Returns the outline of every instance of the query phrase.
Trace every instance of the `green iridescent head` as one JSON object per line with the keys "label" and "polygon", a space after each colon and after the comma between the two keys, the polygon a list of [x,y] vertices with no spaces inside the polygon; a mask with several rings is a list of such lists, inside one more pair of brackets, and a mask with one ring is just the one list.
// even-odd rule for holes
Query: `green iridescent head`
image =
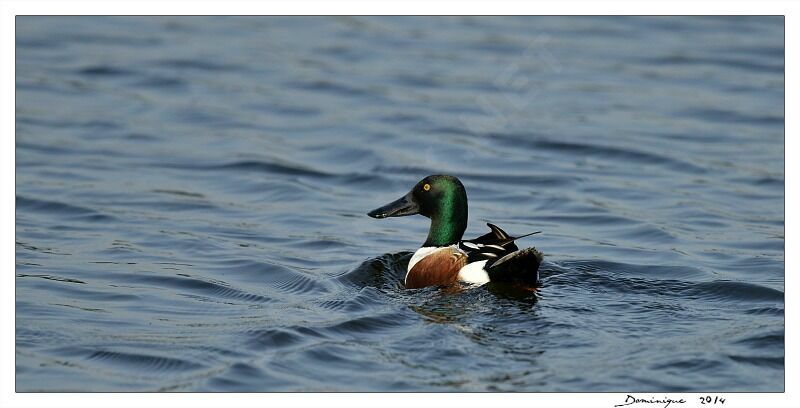
{"label": "green iridescent head", "polygon": [[418,182],[408,194],[395,201],[368,213],[372,218],[380,218],[404,216],[418,214],[428,217],[431,221],[428,237],[423,246],[444,246],[454,244],[461,240],[467,224],[467,196],[464,186],[456,177],[445,175],[431,175]]}

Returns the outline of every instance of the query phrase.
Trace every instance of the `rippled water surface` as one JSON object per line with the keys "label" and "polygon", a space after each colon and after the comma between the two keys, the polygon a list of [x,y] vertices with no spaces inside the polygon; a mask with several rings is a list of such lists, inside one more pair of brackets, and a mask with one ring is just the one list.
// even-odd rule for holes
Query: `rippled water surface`
{"label": "rippled water surface", "polygon": [[[20,391],[493,391],[782,391],[784,387],[784,71],[782,18],[68,18],[20,17],[16,18],[16,390]],[[543,233],[520,241],[545,253],[539,293],[489,285],[456,293],[437,289],[404,290],[402,278],[410,253],[424,241],[429,221],[421,216],[374,221],[364,213],[405,193],[420,177],[439,173],[460,176],[470,197],[468,237],[483,234],[491,221],[516,234],[542,229]]]}

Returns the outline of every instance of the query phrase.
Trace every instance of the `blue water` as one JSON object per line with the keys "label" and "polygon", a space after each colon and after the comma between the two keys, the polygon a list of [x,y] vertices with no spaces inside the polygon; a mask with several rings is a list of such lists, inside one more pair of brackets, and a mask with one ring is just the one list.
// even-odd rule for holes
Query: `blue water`
{"label": "blue water", "polygon": [[[24,391],[784,391],[784,20],[780,17],[294,18],[16,17],[16,390]],[[544,252],[539,293],[489,285],[456,293],[435,288],[404,290],[401,279],[410,253],[424,241],[428,225],[423,216],[374,220],[365,213],[400,196],[427,174],[452,174],[463,180],[470,200],[468,238],[483,234],[489,221],[514,234],[543,231],[518,243]]]}

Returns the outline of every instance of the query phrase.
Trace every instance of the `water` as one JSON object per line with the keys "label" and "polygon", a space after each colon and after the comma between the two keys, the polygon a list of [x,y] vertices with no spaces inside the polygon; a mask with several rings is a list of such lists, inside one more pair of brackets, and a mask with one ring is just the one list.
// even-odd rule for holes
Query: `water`
{"label": "water", "polygon": [[[782,18],[178,18],[17,17],[16,34],[16,390],[29,391],[784,391],[784,71]],[[515,234],[544,231],[519,243],[545,252],[539,293],[490,286],[454,293],[437,289],[403,290],[402,278],[409,255],[424,240],[428,224],[423,216],[374,221],[365,212],[403,195],[421,177],[439,173],[459,176],[470,197],[468,238],[485,233],[488,220]]]}

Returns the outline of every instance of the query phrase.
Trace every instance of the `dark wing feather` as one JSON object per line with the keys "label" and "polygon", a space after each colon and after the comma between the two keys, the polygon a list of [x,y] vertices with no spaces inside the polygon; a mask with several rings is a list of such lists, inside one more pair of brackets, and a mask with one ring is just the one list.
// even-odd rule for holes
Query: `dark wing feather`
{"label": "dark wing feather", "polygon": [[459,244],[459,248],[468,255],[468,263],[485,260],[488,261],[485,268],[488,270],[494,262],[520,249],[514,244],[514,240],[541,232],[539,231],[517,237],[510,236],[505,231],[493,224],[487,223],[491,231],[473,240],[462,240]]}
{"label": "dark wing feather", "polygon": [[538,270],[543,258],[542,254],[534,248],[526,248],[507,255],[493,263],[492,267],[487,269],[490,281],[514,284],[537,285],[539,281],[539,275]]}

